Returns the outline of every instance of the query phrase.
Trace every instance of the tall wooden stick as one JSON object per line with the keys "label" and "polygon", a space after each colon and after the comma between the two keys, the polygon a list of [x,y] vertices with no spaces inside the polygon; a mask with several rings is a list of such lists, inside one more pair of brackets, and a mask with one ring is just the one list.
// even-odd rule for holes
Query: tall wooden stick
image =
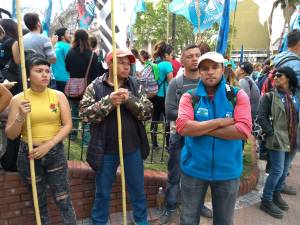
{"label": "tall wooden stick", "polygon": [[[126,206],[126,198],[125,181],[124,164],[123,155],[122,134],[121,114],[120,109],[120,105],[118,105],[116,109],[117,111],[117,120],[118,134],[119,154],[120,163],[121,175],[122,195],[122,199],[123,217],[123,225],[127,225],[127,218],[126,211],[127,213]],[[117,69],[116,45],[115,36],[115,15],[114,0],[111,0],[111,18],[112,24],[111,22],[112,34],[112,40],[113,60],[113,69],[114,87],[114,91],[118,90]]]}
{"label": "tall wooden stick", "polygon": [[[22,0],[17,0],[16,3],[17,18],[18,24],[19,47],[20,53],[21,68],[22,76],[22,83],[24,95],[24,98],[27,99],[27,93],[26,95],[27,86],[27,82],[25,64],[24,48],[23,41],[22,24],[22,20],[20,6],[20,1]],[[41,225],[40,213],[39,208],[37,193],[36,183],[35,170],[34,163],[34,159],[30,159],[30,171],[31,177],[32,191],[34,207],[35,211],[36,223],[37,225]],[[26,121],[28,138],[28,142],[29,152],[33,151],[32,139],[31,124],[30,118],[30,114],[29,112],[26,116]]]}

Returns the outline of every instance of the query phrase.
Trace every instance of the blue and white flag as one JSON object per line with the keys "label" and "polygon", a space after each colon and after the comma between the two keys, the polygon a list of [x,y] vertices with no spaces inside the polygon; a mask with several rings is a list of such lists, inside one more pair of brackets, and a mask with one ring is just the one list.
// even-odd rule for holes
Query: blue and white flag
{"label": "blue and white flag", "polygon": [[230,8],[229,3],[230,5],[230,0],[225,0],[223,10],[223,15],[221,19],[221,21],[218,38],[217,43],[216,51],[224,56],[225,56],[227,48],[229,30],[230,26]]}
{"label": "blue and white flag", "polygon": [[130,26],[133,26],[135,23],[137,17],[137,13],[140,12],[145,12],[146,10],[146,5],[144,0],[137,0],[132,13],[130,20]]}
{"label": "blue and white flag", "polygon": [[79,16],[79,27],[87,30],[92,22],[95,16],[95,2],[90,0],[77,0],[77,9]]}
{"label": "blue and white flag", "polygon": [[52,11],[52,0],[48,0],[48,5],[45,11],[45,15],[44,19],[42,23],[43,33],[45,36],[49,36],[50,32],[50,26]]}
{"label": "blue and white flag", "polygon": [[[200,12],[200,32],[205,30],[211,28],[214,23],[220,23],[221,18],[223,13],[224,4],[225,0],[174,0],[170,3],[168,8],[170,12],[183,16],[192,23],[194,29],[194,33],[198,33],[198,18]],[[230,0],[230,11],[235,10],[236,6],[237,0]]]}
{"label": "blue and white flag", "polygon": [[12,3],[12,19],[16,20],[17,19],[16,12],[16,0],[13,0]]}

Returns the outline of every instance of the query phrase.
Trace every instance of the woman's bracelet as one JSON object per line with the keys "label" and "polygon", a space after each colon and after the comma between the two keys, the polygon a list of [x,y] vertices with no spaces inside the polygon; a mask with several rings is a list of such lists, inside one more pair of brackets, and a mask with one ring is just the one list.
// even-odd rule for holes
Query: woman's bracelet
{"label": "woman's bracelet", "polygon": [[25,118],[20,115],[20,113],[17,113],[16,116],[16,121],[20,123],[21,123],[25,122]]}

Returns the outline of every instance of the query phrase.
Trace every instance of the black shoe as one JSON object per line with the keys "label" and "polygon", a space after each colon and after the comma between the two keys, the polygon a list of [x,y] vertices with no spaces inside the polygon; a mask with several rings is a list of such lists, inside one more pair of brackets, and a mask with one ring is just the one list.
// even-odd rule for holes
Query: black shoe
{"label": "black shoe", "polygon": [[289,195],[297,195],[297,191],[296,188],[292,187],[294,186],[289,186],[286,184],[284,184],[282,188],[281,193]]}
{"label": "black shoe", "polygon": [[259,159],[262,160],[268,160],[268,153],[267,152],[263,152],[262,154],[262,151],[259,155]]}
{"label": "black shoe", "polygon": [[272,217],[279,218],[279,219],[283,218],[283,213],[280,208],[271,201],[262,200],[261,202],[260,209],[264,211],[268,214],[272,216]]}
{"label": "black shoe", "polygon": [[155,151],[159,150],[160,148],[160,146],[156,144],[157,145],[152,145],[152,149]]}
{"label": "black shoe", "polygon": [[281,192],[276,192],[275,194],[274,192],[273,199],[273,203],[274,203],[281,209],[285,211],[287,211],[289,208],[288,204],[286,202],[282,197],[280,193]]}
{"label": "black shoe", "polygon": [[213,217],[213,213],[211,209],[210,209],[204,205],[203,204],[203,208],[201,210],[201,214],[200,215],[204,217],[211,218]]}
{"label": "black shoe", "polygon": [[165,210],[163,214],[160,216],[159,220],[159,224],[162,225],[166,225],[170,223],[176,223],[176,209],[172,210]]}

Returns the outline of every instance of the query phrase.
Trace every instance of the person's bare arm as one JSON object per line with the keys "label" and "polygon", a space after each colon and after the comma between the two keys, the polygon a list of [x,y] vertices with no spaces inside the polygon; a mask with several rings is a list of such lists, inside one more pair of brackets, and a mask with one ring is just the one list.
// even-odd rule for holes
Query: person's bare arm
{"label": "person's bare arm", "polygon": [[31,107],[29,101],[25,100],[22,99],[17,96],[14,96],[11,101],[9,107],[10,111],[9,109],[8,119],[6,125],[5,132],[8,138],[13,140],[19,136],[21,132],[23,124],[24,124],[26,118],[26,114],[30,112]]}
{"label": "person's bare arm", "polygon": [[20,59],[19,48],[18,43],[19,42],[15,41],[12,46],[12,51],[13,59],[15,63],[15,64],[19,65],[20,63]]}
{"label": "person's bare arm", "polygon": [[172,80],[173,76],[173,72],[170,72],[167,76],[167,81],[168,83]]}
{"label": "person's bare arm", "polygon": [[0,84],[0,112],[1,112],[8,106],[10,101],[12,97],[12,95],[8,89],[4,87],[4,86]]}

